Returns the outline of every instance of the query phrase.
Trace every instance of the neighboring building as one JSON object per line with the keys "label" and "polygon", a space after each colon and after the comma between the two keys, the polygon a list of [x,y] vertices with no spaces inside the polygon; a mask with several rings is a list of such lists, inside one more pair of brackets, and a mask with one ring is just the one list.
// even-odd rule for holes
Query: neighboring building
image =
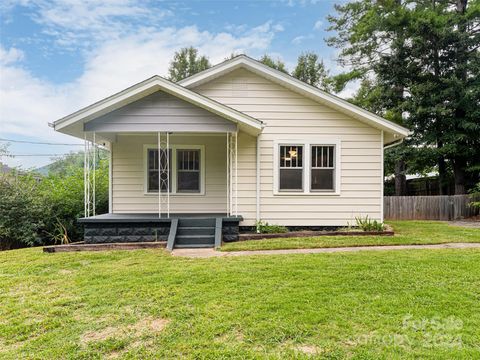
{"label": "neighboring building", "polygon": [[[111,153],[110,194],[110,214],[91,217],[82,220],[88,227],[111,228],[110,235],[94,230],[85,232],[87,241],[130,241],[151,239],[153,235],[119,235],[127,220],[134,229],[140,227],[138,221],[153,221],[170,224],[172,218],[180,218],[179,227],[190,214],[206,218],[223,218],[225,232],[235,232],[236,226],[254,226],[257,220],[293,227],[335,227],[354,222],[355,216],[368,216],[372,219],[383,220],[383,155],[385,146],[399,142],[409,134],[409,130],[242,55],[176,83],[155,76],[59,120],[54,123],[54,130],[105,146]],[[90,206],[91,196],[87,195],[86,207]],[[159,232],[165,237],[166,229]],[[160,236],[156,229],[155,240]]]}

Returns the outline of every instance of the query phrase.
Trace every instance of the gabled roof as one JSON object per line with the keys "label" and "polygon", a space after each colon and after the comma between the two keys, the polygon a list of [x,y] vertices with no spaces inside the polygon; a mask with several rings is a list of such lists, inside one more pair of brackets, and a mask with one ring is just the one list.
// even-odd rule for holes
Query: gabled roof
{"label": "gabled roof", "polygon": [[53,126],[55,130],[79,137],[79,124],[83,126],[85,123],[142,98],[157,91],[163,91],[188,102],[236,123],[240,128],[249,133],[256,135],[262,130],[262,122],[245,114],[213,100],[156,75],[115,94],[77,111],[54,122]]}
{"label": "gabled roof", "polygon": [[178,84],[187,88],[193,88],[207,82],[224,75],[236,69],[243,68],[248,70],[305,96],[313,100],[335,109],[385,132],[392,134],[391,138],[397,140],[408,136],[411,132],[407,129],[346,101],[299,80],[289,75],[274,69],[245,55],[239,55],[199,73],[182,80]]}

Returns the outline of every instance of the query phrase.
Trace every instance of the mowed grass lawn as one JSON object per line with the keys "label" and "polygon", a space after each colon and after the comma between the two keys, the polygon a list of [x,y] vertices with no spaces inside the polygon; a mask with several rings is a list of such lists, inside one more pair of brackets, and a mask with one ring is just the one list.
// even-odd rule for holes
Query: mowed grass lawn
{"label": "mowed grass lawn", "polygon": [[326,236],[295,238],[284,238],[257,240],[250,240],[224,244],[220,250],[225,251],[281,249],[312,248],[377,245],[395,245],[418,244],[436,244],[453,242],[480,242],[480,228],[470,228],[453,225],[446,222],[430,221],[390,221],[387,223],[393,227],[395,234],[394,236]]}
{"label": "mowed grass lawn", "polygon": [[231,257],[192,259],[172,257],[163,250],[152,250],[43,254],[39,248],[0,252],[0,359],[10,359],[175,358],[197,359],[224,358],[259,358],[280,359],[291,358],[366,359],[429,358],[433,359],[480,358],[480,250],[468,249],[417,250],[323,254]]}

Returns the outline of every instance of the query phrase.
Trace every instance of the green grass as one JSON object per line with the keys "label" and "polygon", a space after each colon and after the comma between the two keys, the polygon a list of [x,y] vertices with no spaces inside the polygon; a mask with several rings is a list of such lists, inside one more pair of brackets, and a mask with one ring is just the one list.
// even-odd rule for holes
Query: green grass
{"label": "green grass", "polygon": [[295,238],[282,238],[258,240],[251,240],[224,244],[220,250],[225,251],[281,249],[314,248],[375,245],[395,245],[418,244],[436,244],[454,242],[480,242],[480,228],[468,228],[451,225],[445,222],[427,221],[392,221],[388,222],[393,228],[395,232],[395,236],[326,236]]}
{"label": "green grass", "polygon": [[[401,358],[466,359],[480,358],[480,250],[424,250],[273,256],[226,257],[205,259],[174,258],[162,250],[114,251],[46,254],[35,248],[0,253],[0,359],[13,359],[172,358],[202,359],[217,358],[312,358],[305,350],[316,351],[318,358],[341,359]],[[165,319],[168,323],[163,330],[153,331],[148,324],[152,319]],[[424,237],[428,229],[411,232],[410,237]],[[409,228],[404,222],[396,225]]]}

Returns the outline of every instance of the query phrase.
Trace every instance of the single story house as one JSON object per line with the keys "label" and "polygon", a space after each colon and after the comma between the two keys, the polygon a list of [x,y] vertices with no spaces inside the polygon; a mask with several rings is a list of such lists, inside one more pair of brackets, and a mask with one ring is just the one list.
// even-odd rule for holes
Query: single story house
{"label": "single story house", "polygon": [[[85,140],[85,217],[79,220],[85,224],[85,241],[90,242],[150,241],[169,239],[170,246],[212,246],[223,239],[232,240],[237,237],[239,227],[254,227],[259,220],[295,228],[339,227],[354,223],[356,215],[383,221],[383,157],[385,147],[397,144],[409,134],[409,130],[265,65],[244,55],[240,55],[176,83],[154,76],[54,122],[53,126],[56,131]],[[98,145],[110,150],[109,214],[95,215],[95,181],[92,176],[95,163],[91,155]]]}

